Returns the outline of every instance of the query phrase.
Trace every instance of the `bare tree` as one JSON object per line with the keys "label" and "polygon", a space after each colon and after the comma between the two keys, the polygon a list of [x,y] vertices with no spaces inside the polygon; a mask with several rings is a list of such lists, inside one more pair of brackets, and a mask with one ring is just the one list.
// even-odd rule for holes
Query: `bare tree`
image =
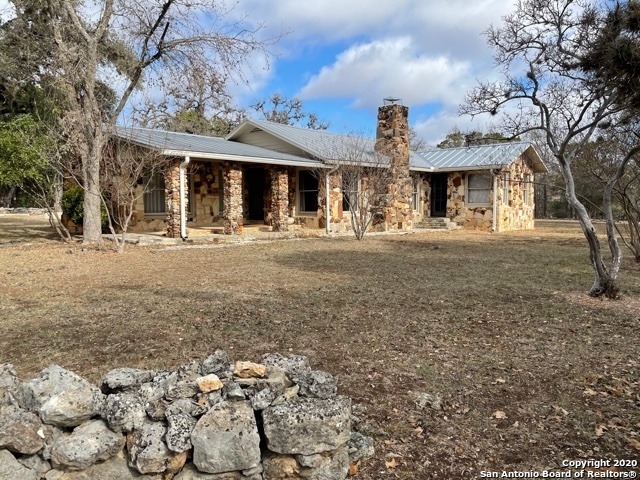
{"label": "bare tree", "polygon": [[257,101],[248,107],[262,115],[265,120],[277,123],[292,125],[302,125],[308,128],[316,130],[325,130],[330,127],[330,123],[320,119],[316,113],[305,111],[303,101],[297,98],[289,98],[279,93],[274,93],[268,99]]}
{"label": "bare tree", "polygon": [[622,157],[617,170],[608,181],[603,191],[603,210],[607,225],[607,239],[612,258],[610,262],[605,261],[595,228],[587,210],[576,194],[576,187],[572,164],[574,159],[599,129],[624,122],[628,113],[624,104],[618,103],[619,90],[603,81],[582,67],[590,47],[597,42],[599,33],[606,18],[606,13],[587,0],[520,0],[512,14],[505,16],[501,28],[491,27],[486,31],[489,45],[494,49],[496,64],[501,67],[504,79],[500,82],[481,83],[467,95],[466,101],[459,111],[464,114],[476,115],[483,113],[500,114],[501,130],[515,136],[537,130],[542,132],[549,148],[557,162],[564,180],[566,200],[575,211],[588,244],[595,279],[589,295],[615,297],[619,294],[618,276],[622,254],[615,233],[615,227],[611,207],[611,193],[616,182],[637,150],[636,144]]}
{"label": "bare tree", "polygon": [[[388,206],[389,198],[389,185],[393,183],[393,179],[388,157],[373,151],[373,140],[359,135],[339,135],[331,144],[326,146],[325,162],[332,167],[328,175],[336,180],[335,184],[340,189],[342,196],[338,201],[342,203],[342,211],[348,211],[351,228],[358,240],[362,240],[377,219],[381,219],[384,207]],[[326,176],[327,169],[317,169],[317,175]],[[330,213],[327,213],[327,221],[330,221]]]}
{"label": "bare tree", "polygon": [[149,189],[155,174],[160,173],[167,159],[154,150],[144,149],[125,141],[115,139],[107,145],[101,168],[101,199],[107,214],[108,226],[116,249],[119,253],[123,253],[126,243],[126,236],[134,214],[137,203]]}
{"label": "bare tree", "polygon": [[[61,122],[62,136],[71,153],[71,158],[79,160],[84,196],[84,245],[101,244],[101,214],[100,169],[105,148],[117,121],[135,90],[141,87],[144,81],[161,77],[168,67],[186,72],[196,68],[213,78],[220,79],[232,75],[242,79],[242,67],[254,52],[268,56],[267,47],[277,39],[264,40],[257,37],[261,25],[251,25],[246,17],[239,17],[235,12],[216,0],[167,0],[160,2],[145,0],[101,0],[87,4],[70,0],[52,0],[40,5],[32,0],[11,0],[19,16],[36,3],[48,21],[43,22],[47,31],[37,33],[53,39],[47,67],[63,96]],[[117,86],[112,109],[104,110],[100,86],[106,84]]]}

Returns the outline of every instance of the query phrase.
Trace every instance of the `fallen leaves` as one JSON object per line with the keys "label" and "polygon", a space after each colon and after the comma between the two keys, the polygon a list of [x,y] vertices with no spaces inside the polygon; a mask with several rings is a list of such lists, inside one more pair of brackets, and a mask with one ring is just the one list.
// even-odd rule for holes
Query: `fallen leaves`
{"label": "fallen leaves", "polygon": [[393,458],[389,461],[385,461],[385,464],[387,468],[395,468],[397,467],[397,463],[395,458]]}
{"label": "fallen leaves", "polygon": [[504,419],[508,418],[505,412],[503,411],[498,410],[493,413],[492,416],[493,417],[497,419]]}
{"label": "fallen leaves", "polygon": [[628,438],[630,439],[627,439],[628,442],[631,447],[639,451],[640,451],[640,441],[637,441],[639,440]]}

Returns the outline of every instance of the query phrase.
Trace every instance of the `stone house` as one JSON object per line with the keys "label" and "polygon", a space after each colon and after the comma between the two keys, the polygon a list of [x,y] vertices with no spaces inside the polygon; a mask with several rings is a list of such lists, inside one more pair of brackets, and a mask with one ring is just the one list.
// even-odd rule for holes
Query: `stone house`
{"label": "stone house", "polygon": [[[163,172],[150,179],[149,185],[136,206],[131,231],[166,230],[168,236],[187,238],[189,227],[211,227],[227,234],[239,234],[246,224],[270,225],[273,231],[286,231],[293,226],[342,231],[349,229],[348,210],[344,205],[340,178],[335,173],[335,164],[344,161],[338,147],[352,141],[354,137],[263,121],[246,120],[224,139],[220,138],[136,128],[116,128],[116,137],[165,158]],[[361,139],[360,149],[364,163],[377,157],[386,159],[384,168],[390,168],[394,181],[389,187],[389,199],[377,228],[406,230],[431,221],[452,222],[466,228],[500,231],[533,228],[534,194],[533,174],[547,171],[532,145],[521,142],[452,149],[434,149],[417,152],[409,151],[408,126],[408,108],[397,104],[380,106],[376,139]]]}

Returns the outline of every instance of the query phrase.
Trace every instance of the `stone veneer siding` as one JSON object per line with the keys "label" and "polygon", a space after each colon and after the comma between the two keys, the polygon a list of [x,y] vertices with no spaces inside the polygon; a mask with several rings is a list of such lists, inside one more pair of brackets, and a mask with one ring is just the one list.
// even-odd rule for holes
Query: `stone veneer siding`
{"label": "stone veneer siding", "polygon": [[[529,198],[525,204],[524,191],[525,176],[529,176],[531,183],[533,178],[533,170],[523,157],[518,157],[508,166],[502,169],[497,176],[497,195],[494,195],[494,182],[492,176],[490,196],[491,202],[488,206],[470,206],[466,204],[466,186],[469,174],[478,173],[492,173],[488,170],[477,172],[451,172],[448,177],[448,187],[447,216],[453,221],[467,229],[487,231],[493,231],[493,200],[497,197],[496,232],[534,228],[534,187],[532,183],[527,186]],[[505,202],[502,197],[504,176],[508,171],[510,179],[508,197]]]}
{"label": "stone veneer siding", "polygon": [[394,182],[389,187],[390,200],[383,210],[386,229],[397,230],[406,230],[412,228],[413,218],[413,210],[411,204],[412,181],[409,169],[409,142],[408,107],[396,104],[381,106],[378,111],[378,118],[375,151],[386,156],[390,159],[390,166]]}
{"label": "stone veneer siding", "polygon": [[223,228],[225,234],[241,234],[243,226],[243,199],[242,176],[242,170],[240,166],[231,162],[225,162],[223,165],[223,212],[224,224]]}
{"label": "stone veneer siding", "polygon": [[[165,188],[166,214],[166,221],[167,237],[172,238],[180,238],[180,182],[179,169],[180,161],[174,161],[164,170]],[[185,189],[185,195],[187,193]]]}
{"label": "stone veneer siding", "polygon": [[[535,217],[533,173],[532,169],[523,158],[519,158],[503,170],[498,178],[498,210],[496,231],[500,232],[514,230],[529,229],[533,229]],[[509,183],[508,187],[507,198],[503,198],[504,176],[507,172],[509,175]],[[528,191],[528,198],[525,200],[525,187]],[[527,186],[524,185],[528,178]]]}
{"label": "stone veneer siding", "polygon": [[289,203],[289,191],[288,172],[286,167],[272,167],[270,170],[270,209],[272,228],[273,232],[283,232],[288,231]]}

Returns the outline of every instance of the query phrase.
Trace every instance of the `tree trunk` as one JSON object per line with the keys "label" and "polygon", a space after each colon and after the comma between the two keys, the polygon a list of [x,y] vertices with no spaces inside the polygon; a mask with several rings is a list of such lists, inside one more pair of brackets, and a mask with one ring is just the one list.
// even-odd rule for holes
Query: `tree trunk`
{"label": "tree trunk", "polygon": [[573,176],[570,167],[563,162],[560,162],[562,172],[566,185],[566,198],[571,208],[579,221],[588,244],[589,248],[590,260],[594,269],[595,277],[594,283],[589,292],[589,295],[595,297],[605,296],[611,298],[616,298],[619,293],[619,288],[617,284],[616,275],[609,270],[603,259],[601,246],[595,228],[589,215],[585,207],[578,199],[575,193],[575,186]]}
{"label": "tree trunk", "polygon": [[102,200],[100,186],[100,156],[102,153],[102,145],[103,133],[96,128],[92,134],[86,135],[87,146],[83,149],[82,156],[84,197],[83,210],[83,245],[88,246],[100,246],[102,243],[102,225],[101,212]]}
{"label": "tree trunk", "polygon": [[15,194],[17,189],[17,185],[13,184],[9,189],[7,193],[3,198],[2,201],[2,206],[6,208],[10,208],[11,207],[13,202],[13,198]]}

